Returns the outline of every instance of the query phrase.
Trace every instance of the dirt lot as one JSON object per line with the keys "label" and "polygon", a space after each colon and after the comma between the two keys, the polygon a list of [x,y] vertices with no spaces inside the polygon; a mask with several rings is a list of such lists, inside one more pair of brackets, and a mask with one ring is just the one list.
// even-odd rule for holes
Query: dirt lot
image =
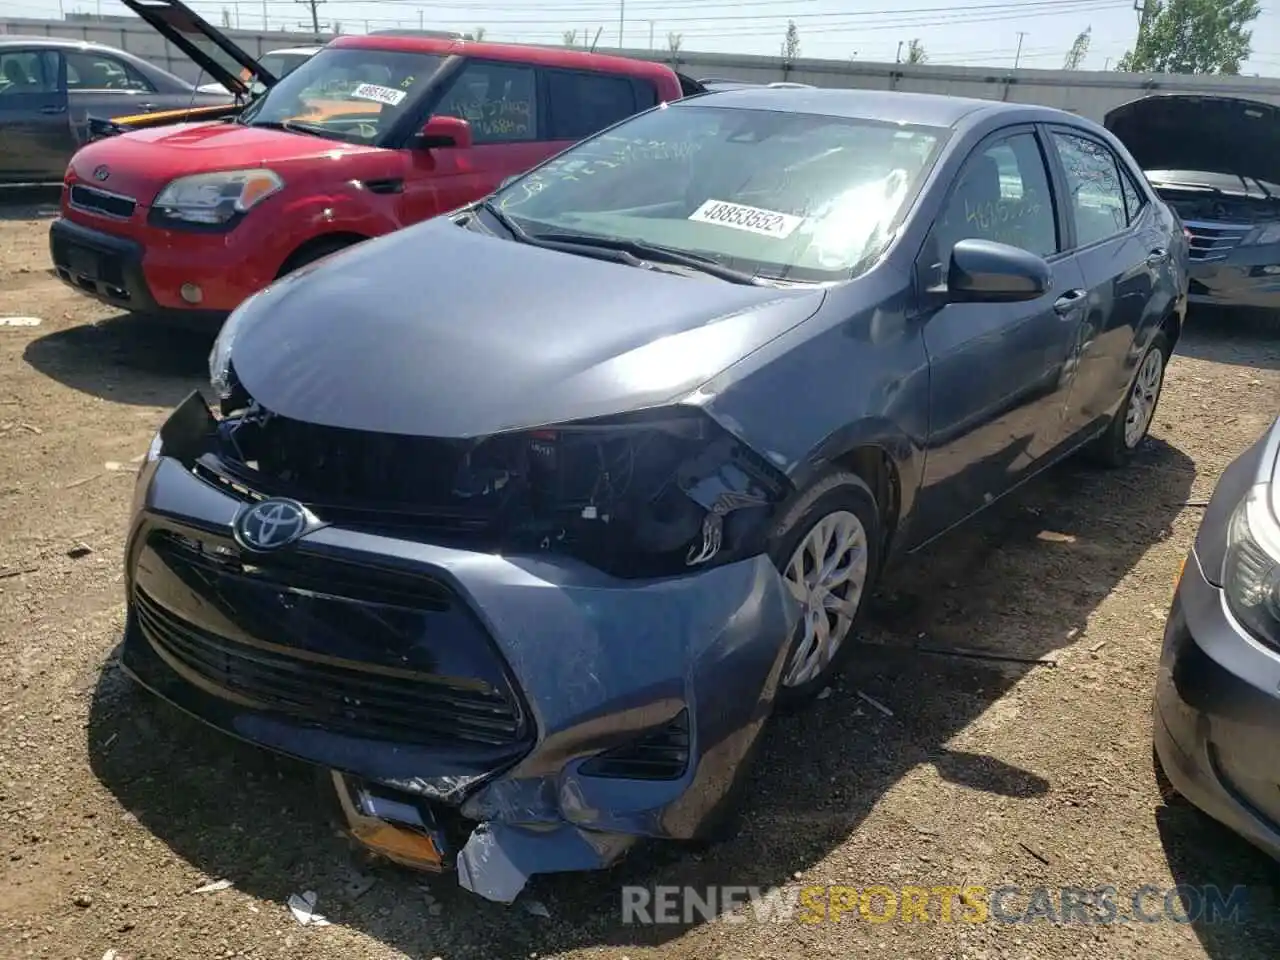
{"label": "dirt lot", "polygon": [[[1161,631],[1176,572],[1203,511],[1189,502],[1207,497],[1224,466],[1263,430],[1280,405],[1280,335],[1263,325],[1201,317],[1173,362],[1153,438],[1129,471],[1107,474],[1069,464],[889,581],[875,611],[866,650],[831,697],[771,727],[738,838],[699,855],[664,848],[644,851],[608,874],[538,879],[528,893],[550,916],[478,902],[448,877],[429,879],[360,864],[324,819],[309,772],[231,742],[131,692],[112,661],[122,624],[121,541],[136,461],[168,408],[201,382],[210,340],[119,318],[62,288],[47,274],[46,209],[0,208],[0,315],[38,315],[41,325],[0,329],[0,957],[114,958],[462,958],[593,957],[670,958],[887,957],[902,958],[1275,957],[1280,946],[1280,917],[1273,905],[1274,865],[1192,811],[1160,805],[1150,761],[1149,702]],[[852,914],[839,923],[705,923],[637,928],[620,922],[620,885],[824,885],[1116,886],[1124,914],[1130,893],[1144,884],[1248,885],[1247,923],[870,923]],[[289,894],[313,889],[332,926],[301,927],[284,906]],[[977,648],[1052,664],[990,661],[920,652],[916,646]],[[231,889],[196,894],[202,883],[231,880]]]}

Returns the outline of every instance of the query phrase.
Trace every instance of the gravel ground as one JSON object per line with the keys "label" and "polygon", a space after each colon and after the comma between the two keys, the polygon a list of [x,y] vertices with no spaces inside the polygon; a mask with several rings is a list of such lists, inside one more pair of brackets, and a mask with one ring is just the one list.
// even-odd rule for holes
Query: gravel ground
{"label": "gravel ground", "polygon": [[[770,727],[737,838],[702,852],[648,848],[606,874],[538,878],[515,908],[486,904],[460,890],[452,877],[425,878],[363,861],[333,832],[307,770],[233,742],[131,691],[113,662],[123,620],[120,555],[135,462],[169,407],[201,384],[210,338],[166,331],[116,316],[63,288],[47,274],[47,208],[38,197],[0,209],[0,316],[38,315],[38,327],[0,327],[0,951],[0,956],[129,960],[226,957],[373,958],[763,958],[867,955],[900,958],[1274,958],[1280,951],[1280,917],[1273,908],[1274,865],[1192,810],[1161,804],[1150,761],[1150,694],[1166,607],[1206,499],[1225,464],[1261,433],[1280,405],[1280,339],[1272,327],[1238,318],[1195,317],[1169,375],[1153,438],[1130,469],[1112,474],[1066,464],[889,578],[874,610],[866,649],[827,699]],[[788,897],[811,885],[1021,886],[1009,907],[1025,910],[1030,887],[1115,885],[1122,914],[1139,886],[1247,885],[1249,914],[1245,923],[943,923],[935,900],[927,922],[870,923],[855,910],[838,923],[762,922],[750,908],[743,923],[623,924],[621,886],[779,886]],[[290,893],[314,890],[330,926],[300,926],[285,905]],[[919,647],[981,649],[1005,661],[924,652]],[[232,887],[202,894],[196,888],[224,878]]]}

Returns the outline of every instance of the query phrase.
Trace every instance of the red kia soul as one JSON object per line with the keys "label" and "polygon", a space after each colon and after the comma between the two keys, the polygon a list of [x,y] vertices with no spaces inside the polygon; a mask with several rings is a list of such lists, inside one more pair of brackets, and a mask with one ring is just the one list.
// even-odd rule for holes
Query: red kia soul
{"label": "red kia soul", "polygon": [[125,0],[215,78],[235,90],[242,66],[254,72],[259,92],[246,106],[219,120],[151,126],[88,143],[73,157],[64,180],[60,217],[51,224],[51,257],[62,281],[117,308],[154,314],[220,318],[276,278],[335,250],[457,208],[492,192],[501,182],[628,115],[696,91],[664,65],[574,51],[429,38],[380,36],[340,37],[279,81],[211,26],[174,0]]}

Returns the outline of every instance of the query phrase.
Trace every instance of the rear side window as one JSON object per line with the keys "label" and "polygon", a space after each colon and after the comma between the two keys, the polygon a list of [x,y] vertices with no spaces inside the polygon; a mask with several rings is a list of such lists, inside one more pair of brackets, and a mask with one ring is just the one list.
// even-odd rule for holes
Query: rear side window
{"label": "rear side window", "polygon": [[42,94],[57,92],[57,59],[55,53],[24,50],[0,51],[0,97],[24,94]]}
{"label": "rear side window", "polygon": [[131,65],[114,57],[96,53],[68,52],[65,56],[67,68],[67,85],[69,90],[96,90],[153,91],[153,86]]}
{"label": "rear side window", "polygon": [[1091,138],[1054,131],[1053,141],[1066,173],[1069,204],[1074,214],[1077,230],[1077,245],[1083,247],[1109,238],[1125,230],[1130,222],[1117,159],[1109,149]]}
{"label": "rear side window", "polygon": [[[637,112],[639,107],[635,86],[630,78],[606,74],[549,70],[547,74],[547,99],[549,111],[549,138],[553,140],[581,140]],[[653,106],[652,101],[644,106]]]}
{"label": "rear side window", "polygon": [[528,66],[471,60],[462,70],[434,112],[438,115],[454,116],[468,121],[472,128],[473,141],[476,145],[533,141],[538,139],[536,86],[534,69]]}

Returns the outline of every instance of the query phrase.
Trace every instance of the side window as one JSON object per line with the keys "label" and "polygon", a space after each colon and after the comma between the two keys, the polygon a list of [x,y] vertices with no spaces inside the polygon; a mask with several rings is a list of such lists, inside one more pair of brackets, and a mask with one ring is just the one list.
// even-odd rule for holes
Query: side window
{"label": "side window", "polygon": [[8,50],[0,53],[0,97],[19,94],[44,94],[57,92],[57,56],[52,52]]}
{"label": "side window", "polygon": [[67,85],[69,90],[91,90],[154,91],[154,86],[131,65],[114,57],[93,52],[66,52],[65,56],[67,71]]}
{"label": "side window", "polygon": [[436,115],[448,115],[467,120],[472,127],[474,144],[489,144],[537,140],[536,89],[534,68],[528,66],[477,61],[470,61],[459,74],[435,111]]}
{"label": "side window", "polygon": [[1132,177],[1121,167],[1121,186],[1123,191],[1128,218],[1128,222],[1131,226],[1140,216],[1145,207],[1147,202],[1144,194],[1135,184]]}
{"label": "side window", "polygon": [[637,112],[636,91],[630,78],[606,74],[550,70],[546,73],[549,114],[549,138],[553,140],[581,140]]}
{"label": "side window", "polygon": [[1073,212],[1076,225],[1077,245],[1083,247],[1116,235],[1127,228],[1129,219],[1117,161],[1109,149],[1098,142],[1086,137],[1055,131],[1052,138],[1066,173],[1069,205]]}
{"label": "side window", "polygon": [[954,244],[964,239],[982,239],[1011,245],[1041,256],[1049,256],[1059,251],[1057,228],[1048,175],[1036,136],[1028,132],[1013,134],[985,145],[967,159],[945,208],[936,221],[926,252],[929,261],[945,270]]}

